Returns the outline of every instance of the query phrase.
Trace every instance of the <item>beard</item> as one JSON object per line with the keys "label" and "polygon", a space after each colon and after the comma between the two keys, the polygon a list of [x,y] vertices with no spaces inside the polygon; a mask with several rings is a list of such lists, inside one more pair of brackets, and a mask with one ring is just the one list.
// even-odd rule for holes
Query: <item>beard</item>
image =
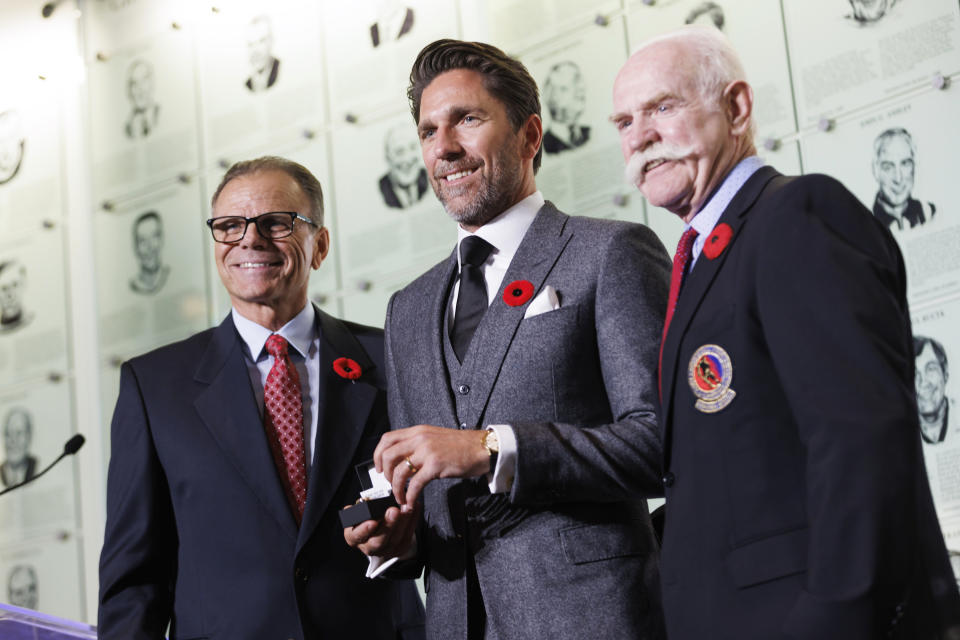
{"label": "beard", "polygon": [[497,152],[493,169],[489,176],[483,176],[482,171],[485,166],[482,161],[476,170],[481,172],[481,182],[474,198],[458,207],[453,200],[466,194],[471,187],[465,186],[450,187],[445,185],[445,178],[436,178],[436,174],[447,173],[476,166],[476,162],[468,157],[451,162],[436,163],[431,181],[434,190],[445,210],[452,219],[462,225],[478,227],[488,222],[514,204],[522,182],[521,160],[512,148],[504,147]]}
{"label": "beard", "polygon": [[645,178],[647,164],[655,160],[673,161],[682,159],[690,155],[693,151],[693,147],[681,147],[668,143],[658,143],[640,151],[633,152],[628,161],[624,173],[626,180],[638,188],[640,188]]}

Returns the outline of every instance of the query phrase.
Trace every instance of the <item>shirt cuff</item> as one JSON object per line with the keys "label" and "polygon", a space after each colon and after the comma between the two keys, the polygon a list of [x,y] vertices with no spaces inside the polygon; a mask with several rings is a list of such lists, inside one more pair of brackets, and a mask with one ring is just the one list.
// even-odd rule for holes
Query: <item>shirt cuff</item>
{"label": "shirt cuff", "polygon": [[408,551],[400,556],[389,557],[389,558],[378,556],[368,556],[368,567],[365,574],[366,578],[376,578],[389,568],[398,562],[413,559],[416,555],[417,549],[416,538],[414,537],[413,543]]}
{"label": "shirt cuff", "polygon": [[488,425],[488,429],[494,430],[499,442],[499,451],[495,468],[492,472],[487,474],[488,485],[490,493],[507,493],[511,491],[516,471],[517,451],[517,442],[515,434],[511,426],[503,424],[504,425]]}

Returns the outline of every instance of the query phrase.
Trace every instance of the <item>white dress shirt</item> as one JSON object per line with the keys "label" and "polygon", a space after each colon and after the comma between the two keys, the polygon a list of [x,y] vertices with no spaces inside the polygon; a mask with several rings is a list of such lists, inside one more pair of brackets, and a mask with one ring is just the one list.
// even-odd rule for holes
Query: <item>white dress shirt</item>
{"label": "white dress shirt", "polygon": [[[471,235],[476,235],[495,247],[481,268],[487,288],[488,304],[492,303],[500,288],[508,268],[528,229],[545,201],[541,192],[536,191],[482,226],[473,234],[458,226],[457,260],[459,273],[460,261],[459,242]],[[488,425],[496,434],[499,441],[499,452],[496,466],[488,476],[490,493],[510,492],[515,474],[517,453],[517,443],[513,429],[508,425]],[[455,284],[448,316],[453,319],[459,291],[459,278]]]}
{"label": "white dress shirt", "polygon": [[308,302],[302,311],[276,332],[270,330],[244,317],[234,308],[232,312],[233,321],[243,342],[245,361],[256,400],[262,420],[264,407],[264,386],[275,359],[263,349],[266,341],[274,332],[286,339],[289,344],[288,354],[298,374],[301,389],[306,468],[309,475],[314,454],[319,412],[319,357],[320,337],[315,324],[315,311],[313,305]]}
{"label": "white dress shirt", "polygon": [[688,271],[692,269],[704,247],[709,235],[732,200],[749,178],[765,164],[762,159],[757,156],[750,156],[740,161],[728,174],[714,194],[706,204],[694,217],[689,224],[684,226],[684,232],[692,226],[698,233],[691,250],[691,256]]}
{"label": "white dress shirt", "polygon": [[[509,266],[526,233],[544,202],[541,192],[536,191],[479,228],[475,233],[468,232],[458,226],[458,240],[456,250],[459,274],[460,262],[460,242],[471,234],[482,238],[494,247],[485,263],[481,267],[487,290],[488,304],[492,303],[502,283]],[[488,425],[497,434],[500,449],[496,466],[487,476],[490,493],[507,492],[511,489],[516,469],[517,445],[513,429],[508,425]],[[409,551],[399,557],[386,558],[377,556],[369,556],[369,565],[366,573],[367,577],[376,577],[399,560],[408,559],[416,555],[416,538]],[[448,311],[449,319],[454,317],[459,290],[459,279],[455,283]]]}

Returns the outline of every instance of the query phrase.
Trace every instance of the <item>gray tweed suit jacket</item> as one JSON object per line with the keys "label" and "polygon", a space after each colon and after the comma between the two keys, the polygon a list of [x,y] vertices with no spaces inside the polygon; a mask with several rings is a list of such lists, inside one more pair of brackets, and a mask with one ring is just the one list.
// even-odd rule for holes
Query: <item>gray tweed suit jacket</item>
{"label": "gray tweed suit jacket", "polygon": [[[465,574],[472,555],[487,612],[487,638],[663,638],[658,579],[658,550],[643,497],[661,494],[661,448],[657,416],[657,359],[669,284],[670,261],[660,241],[648,228],[631,223],[566,216],[548,202],[538,213],[510,265],[501,288],[479,325],[456,381],[449,379],[443,353],[444,316],[457,266],[455,253],[392,297],[386,321],[389,410],[393,429],[422,424],[475,429],[491,424],[510,424],[517,435],[518,463],[511,493],[490,495],[483,480],[440,479],[429,484],[424,491],[424,517],[418,532],[418,566],[425,566],[428,638],[466,638],[467,588]],[[516,280],[529,280],[538,294],[548,284],[559,293],[561,308],[523,319],[527,305],[509,306],[503,300],[503,287]]]}

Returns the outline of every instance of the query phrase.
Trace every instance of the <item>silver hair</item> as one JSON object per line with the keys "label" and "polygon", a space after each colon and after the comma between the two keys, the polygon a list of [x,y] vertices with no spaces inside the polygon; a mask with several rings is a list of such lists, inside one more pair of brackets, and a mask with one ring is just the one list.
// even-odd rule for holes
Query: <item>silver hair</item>
{"label": "silver hair", "polygon": [[641,51],[652,45],[672,41],[677,41],[683,44],[694,58],[688,62],[697,70],[696,82],[701,96],[705,99],[718,102],[726,86],[735,81],[747,81],[746,75],[738,54],[726,36],[713,27],[701,25],[687,25],[657,36],[643,42],[636,51]]}
{"label": "silver hair", "polygon": [[900,137],[906,141],[910,150],[912,158],[916,159],[916,147],[911,134],[905,129],[901,127],[896,127],[885,130],[877,136],[874,142],[874,161],[878,162],[882,152],[892,139]]}

